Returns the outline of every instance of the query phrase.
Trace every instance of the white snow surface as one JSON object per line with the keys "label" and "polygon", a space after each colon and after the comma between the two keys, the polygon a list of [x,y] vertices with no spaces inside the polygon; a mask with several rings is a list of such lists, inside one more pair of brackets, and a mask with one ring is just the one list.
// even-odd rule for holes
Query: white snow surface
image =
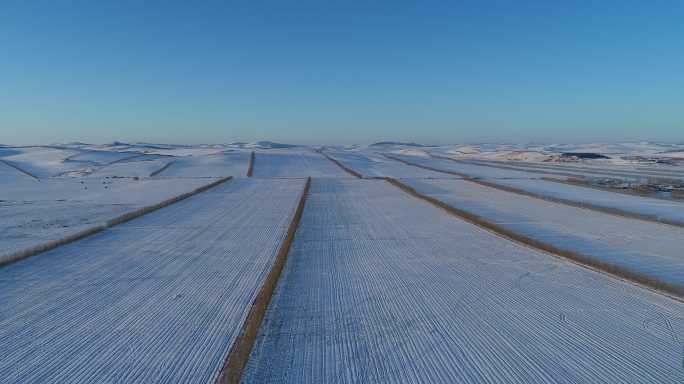
{"label": "white snow surface", "polygon": [[139,178],[151,176],[156,171],[160,170],[169,163],[173,161],[173,157],[164,157],[160,158],[154,157],[150,158],[142,157],[110,164],[95,171],[87,176],[100,178],[105,177],[137,177]]}
{"label": "white snow surface", "polygon": [[255,177],[337,177],[346,178],[353,177],[321,154],[317,153],[312,150],[300,149],[291,149],[287,150],[279,149],[273,149],[271,150],[260,150],[256,151],[253,173]]}
{"label": "white snow surface", "polygon": [[[72,162],[68,161],[69,157],[81,154],[76,150],[71,150],[43,147],[22,147],[20,148],[3,148],[0,154],[5,153],[0,159],[11,163],[25,171],[39,178],[44,178],[61,175],[67,172],[84,168],[83,164],[79,162]],[[7,153],[10,149],[17,153]]]}
{"label": "white snow surface", "polygon": [[682,341],[684,337],[684,304],[510,242],[464,222],[379,180],[314,179],[299,231],[247,367],[244,383],[343,383],[380,382],[403,383],[585,383],[681,383],[684,379],[682,367]]}
{"label": "white snow surface", "polygon": [[226,151],[203,156],[187,156],[175,158],[167,168],[157,175],[159,177],[197,177],[220,176],[227,176],[244,177],[247,173],[249,162],[250,152],[244,151]]}
{"label": "white snow surface", "polygon": [[99,225],[122,214],[157,203],[200,187],[217,179],[134,179],[84,178],[79,179],[65,178],[56,179],[31,180],[4,185],[0,190],[0,260],[16,252],[69,236],[91,227]]}
{"label": "white snow surface", "polygon": [[671,285],[684,288],[684,256],[681,249],[684,237],[684,228],[616,216],[537,199],[484,186],[464,180],[430,180],[404,179],[404,183],[422,193],[517,233],[567,251],[575,252],[601,262],[607,263]]}
{"label": "white snow surface", "polygon": [[656,221],[673,222],[684,225],[684,202],[675,200],[667,200],[624,194],[584,187],[565,184],[544,180],[529,180],[497,179],[494,184],[516,188],[539,196],[562,200],[611,209],[631,214],[644,216]]}
{"label": "white snow surface", "polygon": [[210,190],[83,240],[0,269],[0,375],[3,383],[67,382],[72,383],[112,382],[131,383],[213,383],[246,318],[259,288],[269,271],[295,211],[305,180],[260,180],[236,179]]}
{"label": "white snow surface", "polygon": [[510,170],[464,163],[454,162],[449,160],[412,158],[404,157],[404,159],[412,163],[429,166],[437,169],[458,172],[473,177],[482,179],[497,185],[516,188],[543,198],[565,201],[614,210],[633,215],[643,216],[652,220],[676,223],[684,225],[684,202],[676,200],[668,200],[637,196],[579,186],[565,184],[541,179],[544,175],[521,171]]}
{"label": "white snow surface", "polygon": [[24,173],[1,161],[0,162],[0,182],[3,185],[7,185],[14,182],[28,180],[32,179],[31,177]]}
{"label": "white snow surface", "polygon": [[[559,156],[563,153],[595,153],[610,157],[606,159],[593,159],[579,160],[584,164],[621,165],[629,165],[644,161],[636,158],[659,159],[681,159],[684,155],[684,144],[644,142],[637,142],[633,143],[592,143],[570,144],[498,144],[494,143],[482,144],[466,144],[444,145],[425,148],[430,153],[439,154],[456,157],[490,160],[534,162],[560,161]],[[561,159],[565,162],[569,159]]]}
{"label": "white snow surface", "polygon": [[404,178],[408,177],[421,178],[456,178],[459,176],[455,176],[423,169],[419,169],[388,158],[380,154],[369,151],[352,151],[330,150],[324,152],[329,156],[333,158],[349,168],[357,172],[366,178],[379,177],[383,177]]}
{"label": "white snow surface", "polygon": [[601,177],[631,179],[665,178],[684,179],[684,169],[678,169],[675,167],[662,167],[658,168],[648,167],[607,166],[587,165],[577,165],[562,163],[535,163],[513,162],[479,162],[482,164],[488,164],[494,166],[514,167],[521,170],[556,172],[570,173],[590,177]]}

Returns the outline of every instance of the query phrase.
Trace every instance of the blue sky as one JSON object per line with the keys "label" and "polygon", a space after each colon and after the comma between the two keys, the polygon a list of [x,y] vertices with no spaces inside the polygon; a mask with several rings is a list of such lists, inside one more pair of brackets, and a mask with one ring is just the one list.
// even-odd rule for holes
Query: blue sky
{"label": "blue sky", "polygon": [[656,140],[684,142],[684,1],[675,1],[373,1],[58,1],[5,0],[0,3],[0,143],[17,144],[76,141],[105,142],[114,140],[189,143],[269,140],[302,143],[365,143],[386,139],[439,143],[495,141],[524,142]]}

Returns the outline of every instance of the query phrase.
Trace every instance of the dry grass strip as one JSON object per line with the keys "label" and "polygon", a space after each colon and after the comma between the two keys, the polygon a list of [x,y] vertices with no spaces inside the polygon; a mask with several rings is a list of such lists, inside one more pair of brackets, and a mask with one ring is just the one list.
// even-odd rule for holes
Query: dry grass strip
{"label": "dry grass strip", "polygon": [[175,160],[172,160],[157,170],[151,173],[150,173],[149,177],[153,177],[158,175],[166,170],[175,163]]}
{"label": "dry grass strip", "polygon": [[252,177],[253,175],[254,166],[255,160],[255,151],[252,151],[250,155],[248,166],[247,175],[247,177]]}
{"label": "dry grass strip", "polygon": [[565,250],[557,247],[552,244],[525,236],[488,221],[482,217],[447,204],[441,201],[421,193],[395,179],[385,178],[388,182],[413,196],[421,199],[459,218],[509,240],[571,261],[579,265],[643,286],[664,294],[680,301],[684,301],[684,286],[677,285],[643,275],[627,268],[600,261],[577,252]]}
{"label": "dry grass strip", "polygon": [[48,242],[19,251],[12,254],[0,261],[0,268],[19,261],[76,241],[98,233],[106,229],[126,222],[170,205],[210,189],[232,179],[232,175],[218,180],[177,196],[165,200],[159,203],[153,205],[142,207],[131,212],[126,213],[109,220],[102,224],[92,227],[86,229],[60,239]]}
{"label": "dry grass strip", "polygon": [[362,175],[356,171],[346,166],[337,160],[333,158],[322,152],[320,152],[322,155],[342,169],[349,174],[357,178],[362,179],[364,179]]}
{"label": "dry grass strip", "polygon": [[216,384],[231,384],[240,382],[260,327],[284,266],[302,216],[311,183],[311,177],[308,177],[293,218],[288,228],[286,237],[280,247],[274,263],[259,292],[254,301],[240,333],[233,345],[216,380]]}

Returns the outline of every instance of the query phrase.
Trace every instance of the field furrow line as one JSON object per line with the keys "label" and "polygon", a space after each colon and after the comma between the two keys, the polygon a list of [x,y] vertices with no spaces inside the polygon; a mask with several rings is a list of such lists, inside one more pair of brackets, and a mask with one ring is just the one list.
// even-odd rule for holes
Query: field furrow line
{"label": "field furrow line", "polygon": [[253,175],[255,159],[255,151],[252,151],[250,155],[248,164],[247,177],[252,177]]}

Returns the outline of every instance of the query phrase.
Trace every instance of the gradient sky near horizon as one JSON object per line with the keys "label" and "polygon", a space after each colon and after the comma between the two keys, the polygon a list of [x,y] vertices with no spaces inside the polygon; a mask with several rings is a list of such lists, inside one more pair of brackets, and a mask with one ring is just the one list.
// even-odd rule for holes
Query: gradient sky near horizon
{"label": "gradient sky near horizon", "polygon": [[180,143],[208,143],[266,140],[296,143],[367,143],[380,140],[402,140],[429,143],[483,142],[570,142],[647,140],[684,142],[684,1],[547,1],[399,1],[59,1],[4,0],[0,4],[0,144],[32,144],[77,141],[102,143],[115,140]]}

